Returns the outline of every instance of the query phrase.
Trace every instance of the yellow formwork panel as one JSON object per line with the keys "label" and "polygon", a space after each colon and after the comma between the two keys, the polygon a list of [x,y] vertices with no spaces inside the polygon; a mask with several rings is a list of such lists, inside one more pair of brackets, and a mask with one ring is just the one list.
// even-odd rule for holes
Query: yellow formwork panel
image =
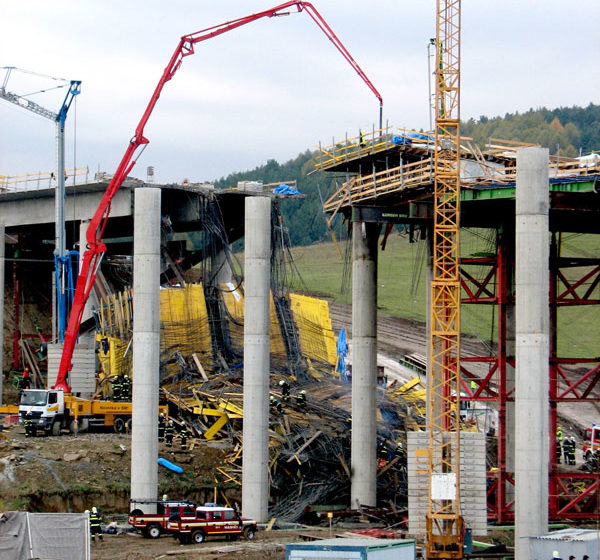
{"label": "yellow formwork panel", "polygon": [[170,358],[176,350],[185,356],[196,353],[203,365],[208,370],[212,369],[212,356],[210,330],[204,293],[202,284],[188,284],[183,287],[173,287],[161,290],[160,295],[161,352],[161,359]]}
{"label": "yellow formwork panel", "polygon": [[[124,361],[124,354],[128,345],[128,340],[124,341],[117,337],[103,336],[97,332],[96,339],[99,349],[98,357],[100,363],[101,369],[107,377],[118,375],[122,373],[130,374],[131,357],[130,353]],[[106,345],[103,340],[108,340],[108,348],[105,352]]]}
{"label": "yellow formwork panel", "polygon": [[335,337],[332,329],[328,301],[293,293],[290,296],[290,305],[298,331],[301,350],[303,355],[312,360],[335,366],[337,358]]}

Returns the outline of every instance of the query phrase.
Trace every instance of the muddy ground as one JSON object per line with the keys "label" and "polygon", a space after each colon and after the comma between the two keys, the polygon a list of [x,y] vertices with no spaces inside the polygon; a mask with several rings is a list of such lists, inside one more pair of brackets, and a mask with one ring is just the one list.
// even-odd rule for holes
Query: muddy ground
{"label": "muddy ground", "polygon": [[[0,439],[0,512],[12,510],[81,512],[94,506],[98,507],[108,521],[115,520],[125,525],[129,498],[130,436],[108,432],[73,436],[25,438],[23,427],[12,425],[3,432],[9,439]],[[297,531],[259,531],[256,541],[209,541],[201,545],[182,545],[168,537],[150,541],[135,534],[106,535],[104,542],[92,545],[94,560],[115,559],[138,560],[166,558],[253,559],[285,559],[285,544],[299,539],[299,533],[313,532],[326,538],[329,531],[301,529]],[[197,443],[188,451],[161,446],[159,454],[184,467],[184,475],[176,475],[162,468],[159,473],[159,495],[166,494],[173,498],[188,498],[200,503],[213,500],[215,466],[220,464],[228,449],[225,444]],[[402,354],[409,352],[426,353],[426,339],[424,325],[383,314],[378,316],[378,351],[393,365]],[[563,432],[579,436],[583,427],[594,422],[598,414],[598,406],[560,403],[559,411],[563,424]],[[332,321],[335,333],[344,324],[348,330],[351,324],[350,306],[331,304]],[[4,403],[14,403],[17,399],[16,391],[5,385]],[[240,503],[240,488],[233,487],[225,490],[229,500]],[[482,353],[476,340],[462,346],[468,353]]]}
{"label": "muddy ground", "polygon": [[240,540],[235,542],[217,539],[210,540],[200,545],[182,545],[171,537],[165,536],[155,540],[149,540],[135,534],[122,534],[117,536],[105,535],[103,542],[92,543],[92,560],[153,560],[161,558],[216,560],[231,560],[235,559],[250,560],[283,560],[285,556],[285,545],[294,542],[305,542],[300,535],[313,535],[319,538],[329,538],[329,529],[317,530],[310,530],[283,530],[259,531],[253,541]]}

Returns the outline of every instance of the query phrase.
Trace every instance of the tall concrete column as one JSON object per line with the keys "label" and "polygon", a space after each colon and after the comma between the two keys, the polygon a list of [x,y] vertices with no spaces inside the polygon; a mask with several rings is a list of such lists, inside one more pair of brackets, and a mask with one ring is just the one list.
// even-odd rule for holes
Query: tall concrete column
{"label": "tall concrete column", "polygon": [[244,381],[243,404],[244,415],[243,432],[242,501],[243,514],[260,522],[267,521],[269,488],[268,469],[269,387],[270,355],[270,298],[271,206],[270,197],[246,197],[245,204],[245,296],[244,321]]}
{"label": "tall concrete column", "polygon": [[0,223],[0,405],[4,404],[2,396],[3,392],[3,369],[4,365],[3,361],[4,355],[4,307],[5,293],[4,289],[5,271],[5,227],[3,223]]}
{"label": "tall concrete column", "polygon": [[[135,193],[134,216],[134,244],[133,299],[134,316],[133,333],[132,424],[131,499],[157,499],[158,489],[158,414],[160,327],[160,239],[161,191],[157,188],[136,188]],[[144,513],[155,513],[156,509],[144,505],[143,509]]]}
{"label": "tall concrete column", "polygon": [[517,153],[516,208],[516,304],[515,308],[516,324],[516,384],[515,453],[515,559],[530,560],[529,542],[526,537],[543,535],[548,529],[549,413],[549,311],[548,304],[549,282],[549,201],[548,178],[548,150],[544,148],[519,148]]}
{"label": "tall concrete column", "polygon": [[360,505],[376,506],[376,405],[377,359],[377,261],[378,249],[377,245],[379,228],[378,224],[354,221],[353,225],[352,282],[352,418],[351,451],[352,480],[351,487],[351,509]]}

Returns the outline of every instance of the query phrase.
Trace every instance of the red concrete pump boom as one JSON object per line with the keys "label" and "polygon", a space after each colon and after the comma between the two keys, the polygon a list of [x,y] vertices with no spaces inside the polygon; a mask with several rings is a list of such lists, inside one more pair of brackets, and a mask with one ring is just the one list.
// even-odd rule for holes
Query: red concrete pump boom
{"label": "red concrete pump boom", "polygon": [[56,382],[52,388],[70,392],[67,376],[72,367],[71,361],[79,330],[84,309],[95,280],[106,247],[101,241],[110,211],[111,201],[136,163],[135,154],[139,147],[149,143],[148,139],[143,136],[145,126],[162,92],[164,85],[172,78],[186,56],[194,54],[194,45],[264,17],[276,17],[290,14],[289,8],[294,8],[299,12],[305,11],[325,34],[379,100],[379,115],[381,128],[383,100],[380,94],[357,63],[313,5],[309,2],[289,1],[271,9],[204,29],[182,37],[162,75],[144,112],[122,159],[86,231],[87,246],[83,258],[65,336],[62,355]]}

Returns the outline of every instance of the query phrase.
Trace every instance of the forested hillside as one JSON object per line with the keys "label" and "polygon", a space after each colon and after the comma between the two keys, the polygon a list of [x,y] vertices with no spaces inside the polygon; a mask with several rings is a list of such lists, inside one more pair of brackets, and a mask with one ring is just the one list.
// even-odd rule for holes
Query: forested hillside
{"label": "forested hillside", "polygon": [[[482,117],[462,123],[461,135],[473,137],[483,148],[490,137],[536,143],[549,148],[552,155],[558,151],[563,156],[574,156],[600,150],[600,105],[590,104],[586,107],[567,107],[550,110],[545,108],[519,113],[508,113],[503,117]],[[232,174],[215,182],[216,188],[235,187],[240,180],[261,180],[265,183],[297,180],[299,189],[305,197],[299,200],[285,201],[282,205],[282,212],[290,233],[292,245],[307,245],[330,238],[321,207],[320,192],[324,199],[331,195],[336,187],[336,179],[325,173],[307,174],[314,170],[313,153],[307,150],[294,159],[282,164],[272,160],[252,170]],[[342,224],[336,223],[337,237],[344,235]],[[339,185],[343,179],[337,179]]]}
{"label": "forested hillside", "polygon": [[600,150],[600,105],[590,104],[585,108],[575,106],[549,110],[544,108],[530,111],[522,114],[516,113],[508,113],[503,117],[488,118],[483,116],[478,120],[471,120],[461,125],[461,135],[472,137],[482,148],[490,137],[534,143],[538,143],[542,146],[549,148],[551,154],[555,154],[560,149],[560,155],[573,157],[578,155]]}

